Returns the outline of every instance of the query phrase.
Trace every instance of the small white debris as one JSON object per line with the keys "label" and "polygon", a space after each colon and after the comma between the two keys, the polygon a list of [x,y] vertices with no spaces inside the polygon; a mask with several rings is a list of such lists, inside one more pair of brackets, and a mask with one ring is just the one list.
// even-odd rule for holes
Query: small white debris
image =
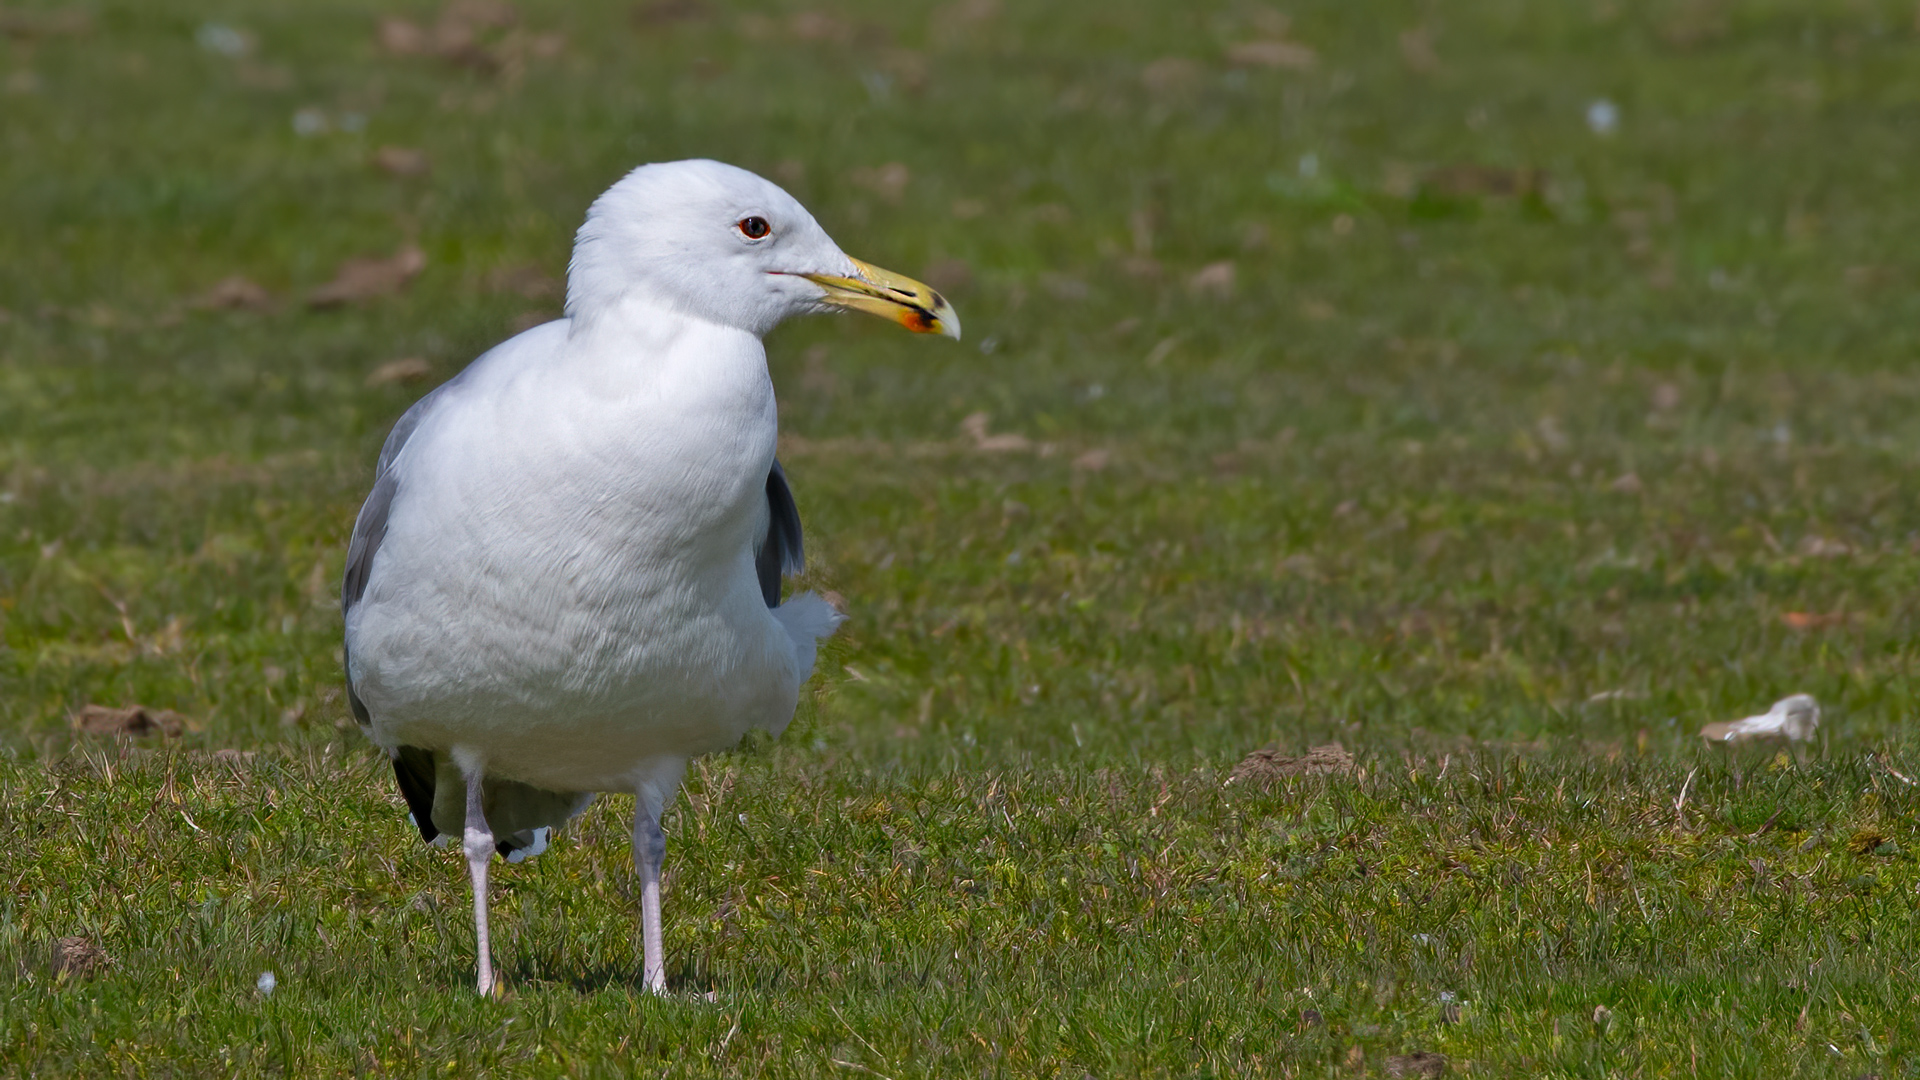
{"label": "small white debris", "polygon": [[261,973],[256,980],[256,988],[262,997],[270,996],[277,986],[277,979],[274,972],[270,970]]}
{"label": "small white debris", "polygon": [[329,122],[325,113],[317,108],[310,107],[298,110],[294,115],[292,125],[296,134],[302,137],[310,137],[324,133],[329,129]]}
{"label": "small white debris", "polygon": [[1645,699],[1648,695],[1644,692],[1626,689],[1613,689],[1598,692],[1589,697],[1585,703],[1589,705],[1596,705],[1619,701],[1633,701]]}
{"label": "small white debris", "polygon": [[1586,121],[1591,131],[1600,136],[1611,136],[1616,132],[1620,118],[1618,107],[1608,99],[1598,99],[1590,104],[1586,112]]}
{"label": "small white debris", "polygon": [[1820,723],[1820,709],[1814,697],[1807,694],[1796,694],[1776,702],[1765,714],[1730,722],[1711,723],[1701,729],[1701,737],[1707,741],[1729,745],[1758,740],[1783,740],[1790,743],[1811,741]]}
{"label": "small white debris", "polygon": [[1320,163],[1316,153],[1306,153],[1299,158],[1297,164],[1297,172],[1301,177],[1310,179],[1316,177],[1320,171]]}
{"label": "small white debris", "polygon": [[251,53],[254,43],[253,37],[246,32],[225,24],[209,22],[201,25],[195,33],[196,42],[205,51],[228,57],[241,57]]}

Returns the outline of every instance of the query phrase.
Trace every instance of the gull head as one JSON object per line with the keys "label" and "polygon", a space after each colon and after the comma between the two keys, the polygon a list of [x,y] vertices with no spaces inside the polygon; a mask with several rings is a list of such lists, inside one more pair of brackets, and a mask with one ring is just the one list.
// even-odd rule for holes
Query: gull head
{"label": "gull head", "polygon": [[848,309],[879,315],[916,332],[961,336],[958,318],[944,298],[928,285],[847,256],[799,202],[778,186],[749,171],[715,161],[689,160],[640,166],[595,200],[577,236],[569,272],[567,315],[581,323],[629,303],[663,307],[760,336],[793,315]]}

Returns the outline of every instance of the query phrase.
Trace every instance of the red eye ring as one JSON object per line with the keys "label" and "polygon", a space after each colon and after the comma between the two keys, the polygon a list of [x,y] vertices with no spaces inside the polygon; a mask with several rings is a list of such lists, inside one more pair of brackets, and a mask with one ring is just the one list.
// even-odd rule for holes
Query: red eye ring
{"label": "red eye ring", "polygon": [[736,226],[740,233],[747,238],[753,240],[763,239],[770,234],[772,230],[770,225],[764,218],[756,216],[750,216],[740,220]]}

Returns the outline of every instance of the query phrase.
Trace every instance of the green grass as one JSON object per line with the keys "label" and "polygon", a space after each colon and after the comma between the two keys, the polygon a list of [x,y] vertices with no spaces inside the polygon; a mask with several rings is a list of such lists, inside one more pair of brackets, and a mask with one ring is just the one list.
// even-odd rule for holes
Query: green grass
{"label": "green grass", "polygon": [[[1920,748],[1914,641],[1920,592],[1920,201],[1920,30],[1911,2],[1294,4],[1288,36],[1318,53],[1310,70],[1230,67],[1227,46],[1274,35],[1268,8],[1104,2],[741,11],[718,4],[524,4],[519,27],[485,32],[496,68],[383,51],[371,3],[99,3],[0,12],[0,1009],[0,1073],[13,1076],[1386,1075],[1396,1054],[1444,1053],[1457,1076],[1920,1076]],[[336,596],[347,534],[385,429],[426,386],[366,385],[377,365],[417,355],[442,379],[556,300],[508,287],[515,267],[558,278],[586,202],[632,164],[699,154],[778,176],[853,254],[948,285],[970,335],[958,348],[850,318],[790,325],[769,341],[789,468],[809,531],[809,585],[841,592],[853,611],[787,738],[700,762],[668,821],[668,1000],[642,995],[622,799],[600,803],[543,858],[495,874],[495,931],[510,998],[475,1000],[466,887],[456,856],[411,836],[382,758],[354,729],[341,694]],[[1799,690],[1819,696],[1827,719],[1809,761],[1706,753],[1692,733]],[[344,260],[412,242],[430,265],[405,293],[332,312],[301,304]],[[1222,782],[1247,750],[1342,742],[1365,771],[1254,789]],[[87,702],[177,708],[193,726],[166,745],[78,738],[67,717]],[[1545,185],[1517,198],[1462,188],[1444,169],[1543,169]],[[277,295],[267,311],[202,311],[192,300],[237,273]],[[55,977],[50,949],[85,934],[112,958],[91,977]],[[394,178],[370,164],[383,144],[425,150],[431,174]],[[961,423],[978,411],[1027,448],[983,452]],[[241,58],[195,44],[207,21],[253,35]],[[907,167],[897,202],[873,188],[874,169]],[[1611,137],[1585,124],[1597,98],[1620,107]],[[1230,259],[1231,289],[1194,287],[1194,274]],[[299,110],[319,109],[329,130],[297,135]]]}

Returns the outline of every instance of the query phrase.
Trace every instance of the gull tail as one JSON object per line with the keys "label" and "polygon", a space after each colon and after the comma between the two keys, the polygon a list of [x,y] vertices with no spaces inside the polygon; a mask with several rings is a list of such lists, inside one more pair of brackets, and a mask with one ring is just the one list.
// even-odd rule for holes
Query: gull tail
{"label": "gull tail", "polygon": [[811,675],[817,656],[817,641],[832,635],[845,618],[817,593],[807,592],[790,597],[781,606],[770,609],[770,613],[779,621],[792,641],[802,682]]}

